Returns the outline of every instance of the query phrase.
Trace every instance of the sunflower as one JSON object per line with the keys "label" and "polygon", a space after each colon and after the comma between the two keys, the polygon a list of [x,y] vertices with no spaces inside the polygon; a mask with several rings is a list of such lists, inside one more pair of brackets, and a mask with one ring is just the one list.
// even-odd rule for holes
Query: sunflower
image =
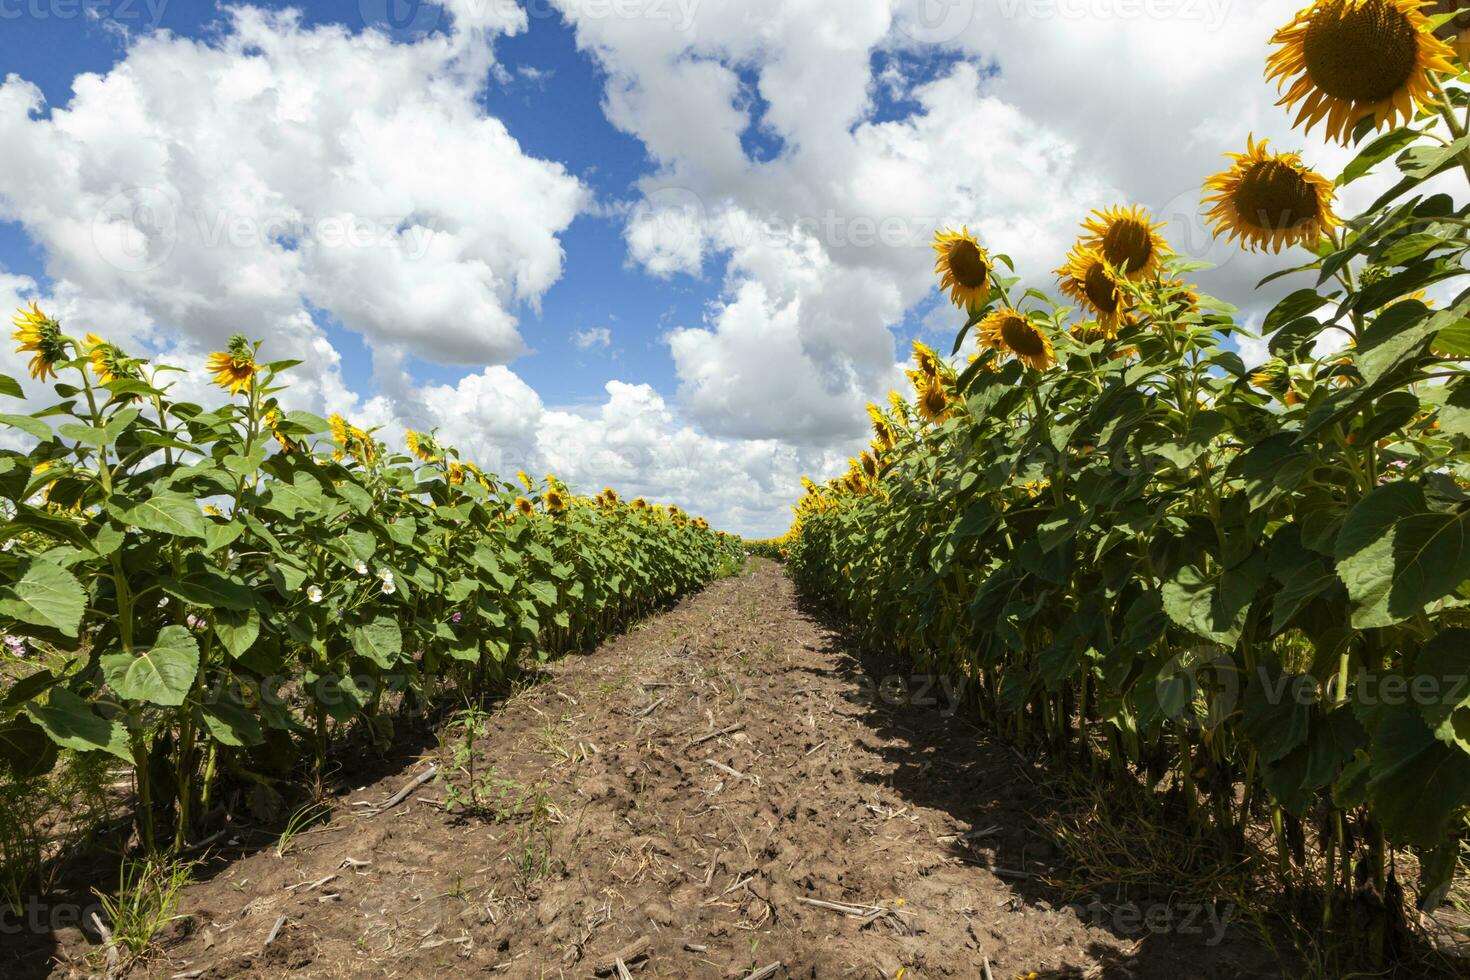
{"label": "sunflower", "polygon": [[940,290],[949,290],[951,301],[958,307],[979,306],[985,302],[989,294],[992,262],[988,254],[968,232],[966,226],[958,232],[948,229],[936,234],[933,247],[938,255],[934,272],[942,274]]}
{"label": "sunflower", "polygon": [[350,445],[350,438],[348,426],[344,418],[340,415],[333,413],[328,419],[330,431],[333,441],[339,446],[345,449]]}
{"label": "sunflower", "polygon": [[1272,394],[1280,396],[1285,394],[1290,389],[1290,379],[1289,368],[1285,361],[1279,358],[1273,358],[1260,366],[1249,377],[1249,383],[1255,387]]}
{"label": "sunflower", "polygon": [[949,417],[950,397],[941,378],[921,375],[916,384],[916,406],[921,416],[929,422],[943,422]]}
{"label": "sunflower", "polygon": [[438,448],[432,437],[409,429],[405,436],[405,442],[411,454],[422,462],[427,463],[437,462],[438,457],[436,452]]}
{"label": "sunflower", "polygon": [[1432,101],[1435,72],[1455,73],[1454,49],[1431,33],[1429,22],[1421,11],[1425,0],[1317,0],[1272,36],[1271,43],[1281,46],[1267,60],[1266,79],[1278,82],[1278,91],[1291,83],[1278,104],[1292,108],[1301,105],[1294,124],[1306,123],[1306,131],[1325,118],[1328,137],[1346,144],[1359,121],[1372,118],[1375,129],[1412,119],[1416,108]]}
{"label": "sunflower", "polygon": [[529,517],[534,514],[534,506],[530,500],[523,496],[518,496],[515,501],[514,505],[516,510],[521,514]]}
{"label": "sunflower", "polygon": [[979,341],[982,347],[998,351],[1002,359],[1013,355],[1029,367],[1039,370],[1045,370],[1055,365],[1055,352],[1051,341],[1041,328],[1017,310],[1002,307],[989,314],[979,325]]}
{"label": "sunflower", "polygon": [[460,463],[451,462],[448,466],[448,483],[451,485],[460,485],[464,483],[465,477],[465,469]]}
{"label": "sunflower", "polygon": [[116,345],[103,340],[95,334],[89,332],[85,337],[85,343],[92,368],[102,384],[107,384],[116,380],[136,380],[139,376],[137,360],[130,358]]}
{"label": "sunflower", "polygon": [[894,445],[896,440],[892,426],[879,408],[873,404],[868,404],[867,411],[875,436],[875,446],[879,446],[884,451],[891,449]]}
{"label": "sunflower", "polygon": [[532,480],[524,470],[517,470],[517,477],[528,492],[532,491],[534,488]]}
{"label": "sunflower", "polygon": [[634,499],[631,505],[634,510],[644,510],[648,509],[648,503],[644,498],[639,497]]}
{"label": "sunflower", "polygon": [[1206,215],[1217,237],[1228,231],[1231,242],[1239,236],[1244,247],[1279,252],[1283,245],[1315,246],[1323,235],[1341,223],[1332,210],[1333,192],[1332,183],[1303,164],[1298,153],[1269,153],[1266,139],[1258,142],[1249,136],[1245,154],[1226,154],[1234,162],[1231,168],[1206,180],[1204,204],[1211,206]]}
{"label": "sunflower", "polygon": [[1127,301],[1120,287],[1121,278],[1096,249],[1079,246],[1068,255],[1067,264],[1057,271],[1062,292],[1082,304],[1095,315],[1097,324],[1105,337],[1110,339],[1116,336],[1118,330],[1127,320]]}
{"label": "sunflower", "polygon": [[1118,274],[1137,282],[1153,273],[1169,250],[1168,244],[1157,232],[1165,223],[1151,221],[1151,216],[1137,205],[1127,208],[1116,206],[1092,213],[1082,226],[1086,234],[1079,243],[1080,247],[1095,249]]}
{"label": "sunflower", "polygon": [[208,357],[205,368],[214,375],[213,383],[226,390],[233,396],[248,388],[259,369],[255,362],[255,352],[249,341],[242,334],[231,337],[226,351],[211,353]]}
{"label": "sunflower", "polygon": [[616,506],[619,501],[618,495],[616,493],[612,488],[608,487],[603,490],[603,496],[607,502],[608,506]]}
{"label": "sunflower", "polygon": [[274,438],[281,447],[282,451],[286,453],[292,453],[298,451],[299,447],[292,439],[281,431],[281,425],[284,419],[278,408],[273,407],[264,414],[263,420]]}
{"label": "sunflower", "polygon": [[33,354],[28,366],[30,377],[44,383],[48,377],[56,378],[55,364],[67,359],[67,349],[68,339],[62,334],[59,322],[47,316],[32,302],[29,309],[21,307],[12,320],[16,328],[11,337],[18,342],[17,352]]}
{"label": "sunflower", "polygon": [[877,463],[873,456],[868,452],[864,451],[859,458],[862,471],[866,478],[870,481],[876,479],[877,473]]}
{"label": "sunflower", "polygon": [[567,503],[566,499],[560,491],[555,489],[550,489],[544,497],[547,511],[552,514],[559,514],[564,512],[567,508]]}

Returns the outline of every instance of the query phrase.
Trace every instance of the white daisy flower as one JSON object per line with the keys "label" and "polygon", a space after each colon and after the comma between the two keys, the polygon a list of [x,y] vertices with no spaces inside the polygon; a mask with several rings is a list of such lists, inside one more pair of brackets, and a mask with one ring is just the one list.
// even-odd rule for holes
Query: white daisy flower
{"label": "white daisy flower", "polygon": [[323,595],[322,590],[316,585],[310,585],[307,590],[308,599],[313,603],[319,603]]}

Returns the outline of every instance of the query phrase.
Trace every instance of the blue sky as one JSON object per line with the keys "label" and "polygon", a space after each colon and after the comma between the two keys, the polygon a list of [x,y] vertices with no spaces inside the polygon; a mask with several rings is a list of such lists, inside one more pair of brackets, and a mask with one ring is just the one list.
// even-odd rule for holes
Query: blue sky
{"label": "blue sky", "polygon": [[[530,352],[515,363],[517,372],[549,401],[560,404],[602,399],[604,383],[610,375],[672,393],[677,384],[660,334],[671,325],[700,323],[703,307],[719,293],[718,268],[701,277],[666,282],[629,265],[618,216],[580,215],[562,239],[568,275],[546,292],[539,311],[526,304],[517,310]],[[573,31],[560,15],[529,16],[527,31],[497,41],[498,56],[512,71],[505,80],[488,80],[482,101],[486,112],[500,119],[529,155],[562,163],[594,190],[600,204],[611,211],[636,199],[635,180],[653,169],[639,141],[609,124],[601,109],[602,74],[589,57],[577,51]],[[120,0],[95,6],[99,17],[71,16],[71,5],[47,3],[35,7],[47,15],[0,18],[0,67],[38,85],[52,107],[70,102],[74,77],[85,72],[107,72],[126,52],[129,37],[154,27],[185,37],[211,39],[224,30],[216,4],[176,0]],[[447,21],[428,4],[398,0],[358,4],[264,0],[254,6],[301,10],[308,24],[340,23],[353,31],[374,23],[407,42],[444,29]],[[327,312],[315,312],[343,359],[345,372],[367,392],[376,390],[369,347]],[[0,267],[46,280],[44,256],[16,222],[0,223]],[[414,357],[410,371],[421,382],[454,384],[470,370]],[[567,346],[573,331],[609,328],[610,346],[583,350]],[[5,10],[29,10],[33,0],[11,3]],[[371,16],[391,8],[393,17]],[[365,21],[357,7],[369,10]]]}
{"label": "blue sky", "polygon": [[[553,471],[582,489],[607,484],[705,512],[716,524],[750,535],[780,533],[803,475],[834,476],[866,442],[863,406],[899,386],[912,337],[946,349],[960,318],[935,289],[929,240],[938,227],[967,225],[1035,284],[1048,285],[1090,210],[1135,202],[1153,210],[1182,254],[1219,264],[1199,284],[1254,313],[1272,299],[1252,287],[1280,261],[1216,245],[1199,220],[1199,182],[1250,134],[1270,137],[1334,174],[1344,154],[1295,134],[1260,76],[1270,34],[1295,11],[1289,0],[1155,4],[1140,18],[1110,4],[1031,0],[999,8],[980,0],[439,0],[215,4],[204,0],[0,0],[0,303],[41,302],[64,318],[190,368],[237,329],[302,362],[291,396],[305,409],[340,412],[394,440],[407,428],[433,428],[487,467]],[[371,232],[361,240],[333,235],[344,226]]]}

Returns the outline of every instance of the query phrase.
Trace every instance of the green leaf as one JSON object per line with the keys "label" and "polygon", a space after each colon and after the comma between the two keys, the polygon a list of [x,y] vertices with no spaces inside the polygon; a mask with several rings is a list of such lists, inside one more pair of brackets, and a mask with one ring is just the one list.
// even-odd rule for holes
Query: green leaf
{"label": "green leaf", "polygon": [[15,582],[0,589],[0,614],[29,624],[57,629],[66,636],[76,637],[85,606],[85,593],[79,581],[68,571],[50,562],[38,559],[21,559],[17,566],[18,576]]}
{"label": "green leaf", "polygon": [[104,719],[97,715],[90,704],[66,688],[53,688],[46,705],[32,704],[26,707],[26,714],[41,727],[52,741],[64,748],[82,752],[93,751],[105,751],[131,764],[133,760],[126,730],[120,721]]}
{"label": "green leaf", "polygon": [[226,702],[210,702],[202,706],[202,718],[212,737],[220,743],[236,747],[250,747],[262,744],[265,739],[258,720],[242,706]]}
{"label": "green leaf", "polygon": [[1337,186],[1342,187],[1367,174],[1374,166],[1412,144],[1421,135],[1418,131],[1405,127],[1393,130],[1378,137],[1365,146],[1355,159],[1350,162],[1336,181]]}
{"label": "green leaf", "polygon": [[208,534],[207,522],[196,501],[192,498],[177,493],[165,492],[153,496],[139,503],[131,504],[119,498],[114,498],[112,502],[118,519],[127,524],[160,533],[205,540]]}
{"label": "green leaf", "polygon": [[386,670],[392,668],[399,658],[402,650],[402,635],[396,620],[386,615],[378,615],[368,623],[354,627],[349,635],[355,652]]}
{"label": "green leaf", "polygon": [[0,414],[0,423],[26,432],[37,439],[43,441],[51,439],[53,435],[50,425],[44,421],[30,416],[11,414]]}
{"label": "green leaf", "polygon": [[1406,481],[1397,481],[1371,491],[1349,513],[1336,541],[1337,573],[1347,587],[1353,605],[1351,622],[1356,628],[1386,627],[1416,615],[1430,602],[1455,592],[1470,574],[1470,514],[1431,512],[1419,486]]}
{"label": "green leaf", "polygon": [[1430,849],[1450,834],[1460,808],[1470,802],[1470,755],[1439,740],[1413,709],[1407,706],[1385,712],[1375,726],[1372,735],[1370,778],[1366,787],[1375,815],[1391,842]]}
{"label": "green leaf", "polygon": [[1193,565],[1184,566],[1173,578],[1162,585],[1163,608],[1172,621],[1198,635],[1232,648],[1240,636],[1250,606],[1256,594],[1265,583],[1268,575],[1265,553],[1258,551],[1240,565],[1211,577],[1206,577]]}
{"label": "green leaf", "polygon": [[125,653],[106,655],[99,658],[108,684],[120,697],[166,706],[178,706],[184,702],[196,679],[199,669],[200,657],[197,641],[186,627],[171,624],[161,630],[151,649],[136,655]]}
{"label": "green leaf", "polygon": [[1441,631],[1420,650],[1414,662],[1414,676],[1409,685],[1422,718],[1434,731],[1437,738],[1470,753],[1470,628],[1452,627]]}
{"label": "green leaf", "polygon": [[4,374],[0,374],[0,394],[16,398],[24,398],[24,393],[22,387],[16,379]]}
{"label": "green leaf", "polygon": [[237,659],[245,655],[259,637],[261,622],[260,613],[253,608],[245,611],[222,608],[216,608],[211,617],[211,623],[214,633],[228,652]]}

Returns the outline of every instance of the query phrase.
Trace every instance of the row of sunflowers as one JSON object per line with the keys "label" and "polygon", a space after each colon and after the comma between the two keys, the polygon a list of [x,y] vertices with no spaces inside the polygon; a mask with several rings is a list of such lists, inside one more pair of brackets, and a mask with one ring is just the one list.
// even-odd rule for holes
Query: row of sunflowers
{"label": "row of sunflowers", "polygon": [[[41,778],[56,765],[59,751],[112,754],[131,768],[142,838],[156,847],[160,820],[176,845],[194,839],[223,779],[238,785],[279,785],[312,759],[320,768],[334,744],[353,733],[382,745],[392,738],[395,711],[491,690],[513,678],[524,661],[580,648],[707,580],[740,556],[740,542],[673,506],[623,499],[614,489],[579,497],[554,476],[501,481],[428,433],[408,432],[406,455],[338,415],[327,419],[283,407],[284,374],[296,361],[261,362],[257,345],[239,336],[207,361],[212,380],[231,397],[213,410],[170,396],[175,368],[149,363],[90,333],[77,341],[35,305],[17,314],[15,333],[35,381],[52,382],[58,402],[33,414],[0,414],[0,423],[29,436],[30,451],[0,450],[0,628],[8,654],[0,696],[0,775],[18,783]],[[0,394],[21,396],[18,382],[0,375]]]}
{"label": "row of sunflowers", "polygon": [[[1381,960],[1410,919],[1405,897],[1428,911],[1444,899],[1459,868],[1470,792],[1470,293],[1463,291],[1470,214],[1461,180],[1470,179],[1470,75],[1416,0],[1319,0],[1276,34],[1266,70],[1299,122],[1359,151],[1335,182],[1255,138],[1204,186],[1202,207],[1215,232],[1256,251],[1300,247],[1303,262],[1274,275],[1302,283],[1264,317],[1269,360],[1247,368],[1233,308],[1189,285],[1200,264],[1182,260],[1144,209],[1119,206],[1092,214],[1058,273],[1061,301],[1021,285],[1006,256],[989,252],[966,230],[941,232],[935,243],[941,285],[966,316],[949,359],[916,343],[912,396],[869,408],[875,439],[839,479],[806,484],[786,546],[795,578],[848,616],[868,642],[905,653],[923,670],[963,672],[991,726],[1157,792],[1201,835],[1236,853],[1264,844],[1289,896],[1311,895],[1321,926]],[[1338,190],[1376,170],[1393,177],[1371,207],[1352,219],[1335,214]]]}

